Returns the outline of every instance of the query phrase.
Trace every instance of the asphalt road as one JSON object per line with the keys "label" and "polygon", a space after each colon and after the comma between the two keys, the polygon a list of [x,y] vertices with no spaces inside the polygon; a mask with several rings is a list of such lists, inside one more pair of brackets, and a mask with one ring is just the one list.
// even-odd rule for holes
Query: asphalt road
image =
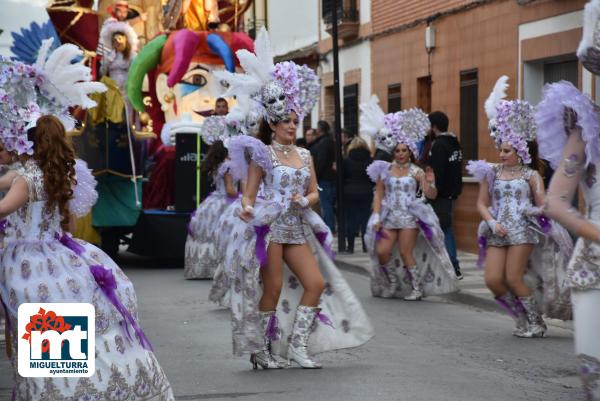
{"label": "asphalt road", "polygon": [[[376,337],[360,348],[323,354],[319,356],[324,365],[322,370],[289,369],[274,371],[252,371],[248,359],[232,357],[229,313],[211,304],[207,299],[210,281],[184,281],[181,268],[130,267],[125,270],[135,285],[140,305],[141,322],[156,351],[157,356],[168,375],[178,400],[233,400],[290,401],[294,400],[369,401],[535,401],[570,401],[583,399],[574,359],[572,333],[562,328],[550,327],[548,339],[518,339],[510,335],[513,321],[500,313],[483,311],[463,304],[454,304],[439,298],[413,303],[396,300],[375,299],[370,296],[368,278],[346,271],[346,277],[362,301],[375,327]],[[11,383],[10,366],[3,354],[0,358],[0,400],[8,400]]]}

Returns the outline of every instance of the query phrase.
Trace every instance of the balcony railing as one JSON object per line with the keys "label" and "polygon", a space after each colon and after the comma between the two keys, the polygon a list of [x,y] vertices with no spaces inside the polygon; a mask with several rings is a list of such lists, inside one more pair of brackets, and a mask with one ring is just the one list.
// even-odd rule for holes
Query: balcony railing
{"label": "balcony railing", "polygon": [[[338,0],[337,14],[338,24],[338,36],[340,39],[349,40],[356,38],[358,36],[360,23],[356,0]],[[332,35],[333,20],[332,13],[333,9],[332,0],[322,0],[322,16],[328,33]]]}

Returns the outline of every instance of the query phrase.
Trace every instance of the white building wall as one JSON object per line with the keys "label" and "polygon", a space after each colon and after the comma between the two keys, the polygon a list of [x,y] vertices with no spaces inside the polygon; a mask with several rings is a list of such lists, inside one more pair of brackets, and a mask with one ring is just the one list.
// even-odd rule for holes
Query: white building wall
{"label": "white building wall", "polygon": [[319,39],[318,31],[319,15],[319,0],[268,0],[268,23],[274,55],[279,56],[317,43]]}

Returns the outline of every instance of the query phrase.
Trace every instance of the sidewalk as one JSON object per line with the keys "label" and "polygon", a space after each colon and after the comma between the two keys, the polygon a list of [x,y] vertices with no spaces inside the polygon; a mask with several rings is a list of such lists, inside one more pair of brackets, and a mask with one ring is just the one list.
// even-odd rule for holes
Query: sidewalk
{"label": "sidewalk", "polygon": [[[460,251],[458,255],[463,276],[463,280],[457,281],[459,291],[455,293],[442,296],[445,299],[451,302],[464,304],[484,310],[503,313],[494,300],[493,296],[484,283],[483,270],[477,267],[477,263],[478,255]],[[369,276],[370,259],[367,254],[362,252],[358,241],[354,249],[360,250],[351,255],[339,254],[336,258],[336,264],[342,268],[362,275]],[[573,329],[572,322],[565,322],[553,319],[545,319],[548,324],[571,330]]]}

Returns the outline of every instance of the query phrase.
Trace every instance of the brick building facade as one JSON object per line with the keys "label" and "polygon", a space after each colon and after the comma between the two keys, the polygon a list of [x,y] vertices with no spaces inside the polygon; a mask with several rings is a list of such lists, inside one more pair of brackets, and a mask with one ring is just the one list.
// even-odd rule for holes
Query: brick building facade
{"label": "brick building facade", "polygon": [[[595,83],[577,61],[575,53],[581,34],[583,0],[540,0],[536,1],[500,0],[477,1],[455,0],[412,1],[408,0],[373,0],[371,4],[372,31],[367,39],[371,41],[371,74],[372,92],[379,96],[384,110],[391,105],[403,108],[418,106],[426,110],[443,110],[450,117],[450,130],[459,135],[465,152],[465,159],[485,159],[497,162],[497,153],[487,131],[488,122],[483,109],[483,104],[498,77],[507,74],[510,79],[509,98],[525,98],[535,104],[539,101],[543,84],[563,79],[569,80],[589,94],[595,94]],[[456,205],[455,228],[459,249],[476,251],[476,230],[480,217],[475,207],[478,185],[465,176],[464,190]],[[435,47],[428,52],[425,46],[425,31],[429,25],[435,33]]]}

